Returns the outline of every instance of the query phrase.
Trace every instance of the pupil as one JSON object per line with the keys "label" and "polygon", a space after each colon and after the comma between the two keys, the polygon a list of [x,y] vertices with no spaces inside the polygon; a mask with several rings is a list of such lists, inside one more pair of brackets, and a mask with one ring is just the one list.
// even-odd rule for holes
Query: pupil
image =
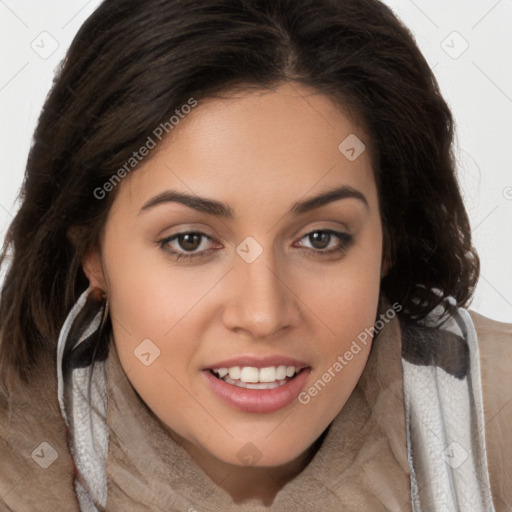
{"label": "pupil", "polygon": [[[329,245],[328,244],[330,239],[330,233],[328,233],[323,231],[320,231],[313,233],[309,236],[313,238],[312,242],[316,249],[317,248],[324,248]],[[318,247],[314,244],[323,238],[325,241],[325,243],[320,242],[320,247]]]}
{"label": "pupil", "polygon": [[[192,250],[197,248],[197,242],[200,236],[196,233],[189,233],[181,236],[180,245],[181,245],[183,249],[187,249]],[[194,241],[190,241],[191,238],[194,238]]]}

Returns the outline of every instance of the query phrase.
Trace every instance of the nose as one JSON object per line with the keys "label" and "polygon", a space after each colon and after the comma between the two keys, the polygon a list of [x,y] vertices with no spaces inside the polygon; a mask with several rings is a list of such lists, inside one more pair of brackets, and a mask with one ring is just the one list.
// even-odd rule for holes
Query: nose
{"label": "nose", "polygon": [[277,265],[271,250],[266,250],[251,264],[236,256],[233,269],[230,273],[229,281],[226,285],[230,291],[228,301],[225,302],[223,312],[223,322],[228,329],[245,333],[254,338],[268,338],[277,333],[298,325],[300,318],[299,299],[292,283],[287,282],[289,274],[283,269],[284,265]]}

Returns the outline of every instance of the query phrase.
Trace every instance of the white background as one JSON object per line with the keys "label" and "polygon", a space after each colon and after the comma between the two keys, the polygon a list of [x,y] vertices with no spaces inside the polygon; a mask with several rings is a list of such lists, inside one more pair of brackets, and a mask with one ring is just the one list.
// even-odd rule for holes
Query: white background
{"label": "white background", "polygon": [[[438,79],[443,94],[452,109],[456,123],[456,152],[459,162],[459,179],[472,226],[475,244],[482,261],[481,277],[471,308],[495,320],[512,323],[512,268],[510,257],[512,247],[512,0],[385,0],[410,29]],[[100,0],[0,0],[0,223],[1,240],[17,206],[16,197],[22,182],[24,169],[33,131],[41,108],[52,82],[54,71],[80,26],[99,4]],[[58,45],[50,56],[45,55]]]}

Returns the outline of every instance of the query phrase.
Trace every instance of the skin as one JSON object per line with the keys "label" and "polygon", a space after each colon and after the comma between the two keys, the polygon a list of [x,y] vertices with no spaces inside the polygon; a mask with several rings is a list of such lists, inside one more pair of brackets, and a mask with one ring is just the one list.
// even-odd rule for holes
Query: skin
{"label": "skin", "polygon": [[[91,251],[82,263],[91,284],[105,290],[109,297],[114,340],[122,365],[137,392],[176,441],[181,443],[207,474],[238,502],[254,497],[269,505],[279,489],[305,467],[318,448],[317,439],[344,406],[363,370],[370,350],[370,343],[306,406],[296,401],[272,413],[249,413],[236,410],[216,396],[206,384],[201,368],[237,355],[284,354],[306,362],[312,368],[304,390],[308,390],[364,330],[375,324],[381,279],[388,263],[383,256],[383,232],[369,150],[364,151],[355,161],[349,161],[337,147],[351,133],[364,141],[366,137],[327,97],[299,85],[283,84],[272,91],[260,91],[201,101],[177,126],[151,158],[122,181],[96,251]],[[170,188],[227,203],[235,213],[232,219],[220,218],[171,201],[140,212],[145,202]],[[288,214],[292,204],[345,184],[365,195],[368,207],[356,198],[340,199],[296,217]],[[150,366],[144,366],[133,354],[144,339],[149,339],[162,351]],[[246,262],[235,250],[248,235],[254,238],[264,251],[253,263]],[[317,240],[307,234],[328,229],[350,234],[354,240],[344,251],[325,254],[343,243],[335,235]],[[261,451],[261,458],[255,466],[244,466],[236,454],[249,441]],[[177,239],[162,247],[158,241],[184,231],[199,231],[212,238]],[[170,249],[183,253],[204,253],[193,260],[176,259],[169,253]]]}

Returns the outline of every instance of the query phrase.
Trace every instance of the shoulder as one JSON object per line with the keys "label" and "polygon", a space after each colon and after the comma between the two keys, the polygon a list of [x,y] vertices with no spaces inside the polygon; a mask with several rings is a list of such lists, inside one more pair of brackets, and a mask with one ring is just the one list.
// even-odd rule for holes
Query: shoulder
{"label": "shoulder", "polygon": [[74,466],[67,445],[66,426],[60,412],[57,395],[56,376],[50,363],[47,368],[37,370],[28,385],[18,385],[13,389],[0,388],[0,457],[2,469],[0,475],[0,510],[64,511],[68,512],[79,511],[73,487]]}
{"label": "shoulder", "polygon": [[485,432],[490,479],[496,512],[507,511],[512,509],[512,365],[512,323],[507,323],[496,321],[474,311],[469,310],[477,335],[480,354],[482,389],[484,408]]}

